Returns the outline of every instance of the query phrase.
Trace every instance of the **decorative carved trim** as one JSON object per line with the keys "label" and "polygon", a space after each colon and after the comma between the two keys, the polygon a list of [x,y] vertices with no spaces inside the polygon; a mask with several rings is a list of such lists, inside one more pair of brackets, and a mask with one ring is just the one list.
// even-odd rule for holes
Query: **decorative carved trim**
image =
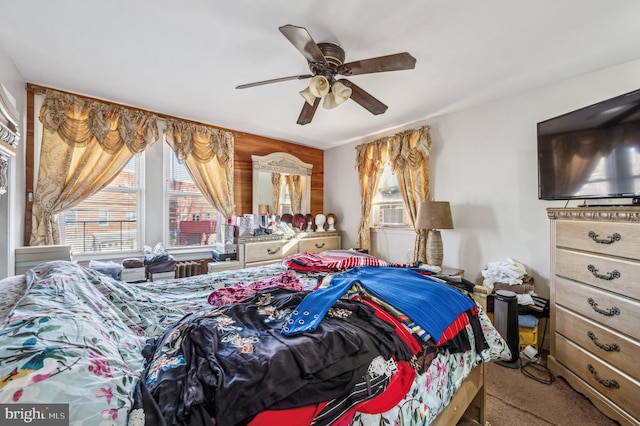
{"label": "decorative carved trim", "polygon": [[296,157],[287,153],[280,152],[278,153],[274,153],[263,156],[252,155],[253,169],[256,170],[264,170],[283,173],[287,173],[306,176],[311,176],[313,165],[302,162]]}
{"label": "decorative carved trim", "polygon": [[0,153],[0,195],[6,194],[8,187],[8,165],[9,157],[5,155]]}
{"label": "decorative carved trim", "polygon": [[18,113],[11,101],[11,97],[2,84],[0,84],[0,153],[4,153],[13,156],[16,154],[18,142],[20,136],[18,128]]}
{"label": "decorative carved trim", "polygon": [[7,126],[0,122],[0,140],[1,140],[14,147],[17,147],[19,139],[19,133],[11,130]]}
{"label": "decorative carved trim", "polygon": [[547,213],[550,220],[578,220],[589,221],[612,222],[631,222],[633,223],[640,222],[640,206],[624,206],[620,207],[617,206],[613,207],[590,207],[568,208],[548,208]]}

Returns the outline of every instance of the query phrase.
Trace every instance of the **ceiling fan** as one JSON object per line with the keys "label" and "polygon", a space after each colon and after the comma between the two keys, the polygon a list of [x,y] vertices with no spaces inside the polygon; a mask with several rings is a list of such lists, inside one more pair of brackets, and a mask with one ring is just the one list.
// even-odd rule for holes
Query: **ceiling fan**
{"label": "ceiling fan", "polygon": [[362,60],[345,63],[345,51],[335,43],[316,43],[305,28],[292,25],[286,25],[279,28],[280,32],[298,49],[307,60],[311,73],[307,74],[271,79],[237,86],[236,90],[291,80],[311,79],[309,86],[300,93],[306,100],[296,123],[303,125],[310,123],[322,99],[324,108],[333,108],[348,99],[353,100],[375,115],[384,113],[387,109],[386,105],[361,88],[345,78],[336,78],[340,75],[349,76],[371,73],[411,69],[415,68],[416,59],[406,52]]}

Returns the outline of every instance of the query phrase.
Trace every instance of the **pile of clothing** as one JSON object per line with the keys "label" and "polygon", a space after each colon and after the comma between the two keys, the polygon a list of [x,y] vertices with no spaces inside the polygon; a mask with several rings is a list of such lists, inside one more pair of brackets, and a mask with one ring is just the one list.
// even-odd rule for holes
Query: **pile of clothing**
{"label": "pile of clothing", "polygon": [[[535,289],[533,283],[533,278],[528,274],[524,265],[510,258],[508,258],[503,261],[489,262],[486,268],[481,272],[483,277],[483,285],[491,291],[502,290],[508,290],[520,295],[530,295],[534,293]],[[523,304],[520,299],[527,299],[519,297],[519,303]],[[527,300],[522,300],[523,303]]]}
{"label": "pile of clothing", "polygon": [[539,297],[535,294],[534,279],[528,274],[524,265],[510,258],[507,258],[503,261],[489,262],[486,268],[481,272],[483,277],[483,285],[493,293],[499,290],[507,290],[516,294],[519,307],[519,325],[532,328],[538,325],[538,316],[545,316],[548,309],[548,300]]}

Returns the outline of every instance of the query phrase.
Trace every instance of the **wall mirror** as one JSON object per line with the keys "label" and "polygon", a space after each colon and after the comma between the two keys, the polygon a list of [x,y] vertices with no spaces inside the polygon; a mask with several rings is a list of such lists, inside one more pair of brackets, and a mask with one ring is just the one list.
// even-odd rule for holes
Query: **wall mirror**
{"label": "wall mirror", "polygon": [[293,155],[283,152],[277,152],[263,156],[252,155],[253,171],[253,199],[252,214],[272,213],[280,215],[285,214],[310,213],[310,196],[312,164],[305,163]]}

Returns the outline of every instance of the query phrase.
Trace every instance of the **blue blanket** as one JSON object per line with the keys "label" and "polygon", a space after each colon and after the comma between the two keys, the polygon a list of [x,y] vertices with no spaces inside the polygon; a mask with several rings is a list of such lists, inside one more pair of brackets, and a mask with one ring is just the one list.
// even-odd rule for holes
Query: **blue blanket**
{"label": "blue blanket", "polygon": [[307,295],[292,314],[282,331],[282,335],[291,335],[315,330],[331,306],[351,288],[353,284],[358,283],[368,292],[402,312],[431,335],[438,342],[443,332],[459,315],[475,306],[473,301],[459,291],[430,277],[422,275],[412,268],[380,267],[358,267],[346,272],[334,275],[329,286],[315,291]]}

